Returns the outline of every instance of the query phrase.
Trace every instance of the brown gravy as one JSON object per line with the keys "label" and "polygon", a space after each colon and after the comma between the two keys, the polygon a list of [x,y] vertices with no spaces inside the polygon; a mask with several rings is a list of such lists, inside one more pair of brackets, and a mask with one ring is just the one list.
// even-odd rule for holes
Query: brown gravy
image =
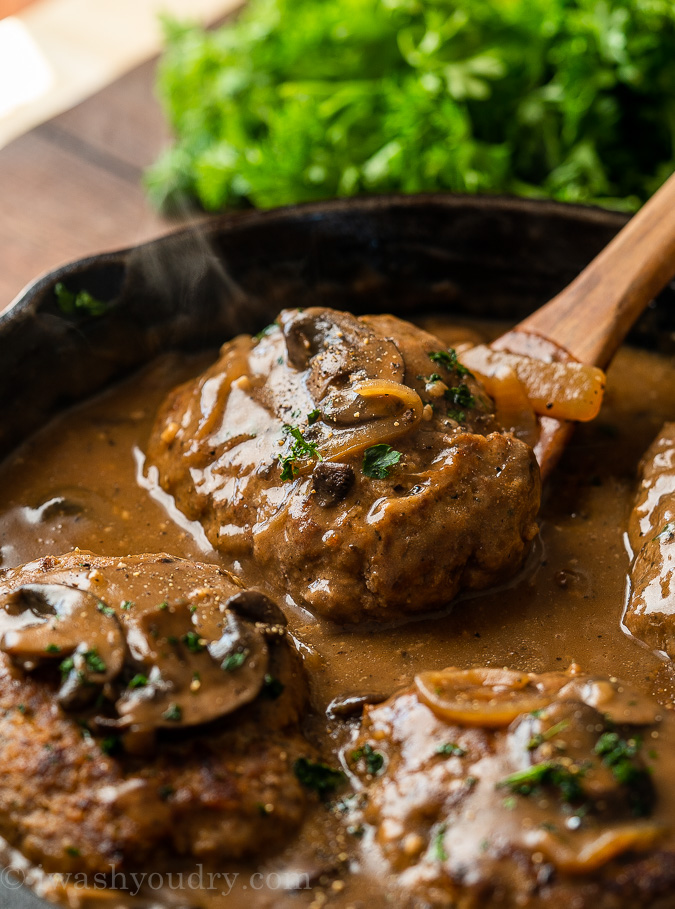
{"label": "brown gravy", "polygon": [[[292,630],[307,658],[314,710],[307,731],[329,759],[354,728],[346,721],[324,719],[326,708],[334,698],[363,693],[388,694],[409,683],[416,671],[453,665],[488,664],[538,672],[564,668],[575,660],[587,672],[619,676],[671,707],[675,697],[675,677],[669,665],[621,630],[629,558],[625,534],[638,460],[664,421],[675,419],[675,364],[654,354],[625,348],[620,351],[610,372],[605,404],[597,423],[580,426],[545,495],[540,521],[541,529],[523,572],[505,588],[458,600],[447,614],[390,627],[336,628],[286,603]],[[0,567],[12,567],[47,554],[60,554],[77,547],[105,555],[166,551],[181,557],[219,562],[200,529],[172,520],[169,505],[144,472],[143,450],[157,406],[171,386],[203,369],[209,358],[167,354],[130,380],[58,418],[23,445],[0,466]],[[189,896],[176,885],[149,896],[162,904],[218,909],[225,906],[366,905],[368,885],[349,869],[359,850],[325,808],[319,808],[307,824],[301,840],[257,869],[232,862],[219,869],[182,869]],[[283,871],[301,871],[293,892],[278,875]],[[239,875],[235,884],[223,874]],[[130,897],[122,905],[137,905]]]}

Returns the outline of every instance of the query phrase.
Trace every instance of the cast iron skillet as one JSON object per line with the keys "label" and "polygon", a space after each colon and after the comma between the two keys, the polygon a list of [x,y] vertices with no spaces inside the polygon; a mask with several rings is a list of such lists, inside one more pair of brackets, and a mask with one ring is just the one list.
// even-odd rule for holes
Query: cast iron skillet
{"label": "cast iron skillet", "polygon": [[[236,333],[258,331],[287,306],[327,305],[359,312],[392,312],[404,316],[439,311],[519,320],[563,288],[625,223],[626,217],[601,210],[553,203],[485,197],[435,195],[368,198],[217,217],[203,225],[198,233],[187,229],[143,246],[77,261],[42,277],[27,288],[0,319],[0,456],[6,454],[57,410],[90,395],[168,348],[214,347]],[[632,334],[632,343],[675,351],[675,287],[670,287],[647,311]],[[109,305],[103,315],[62,314],[53,290],[59,281],[71,292],[86,290]],[[31,909],[45,905],[26,890],[7,890],[0,878],[0,905],[5,909]]]}

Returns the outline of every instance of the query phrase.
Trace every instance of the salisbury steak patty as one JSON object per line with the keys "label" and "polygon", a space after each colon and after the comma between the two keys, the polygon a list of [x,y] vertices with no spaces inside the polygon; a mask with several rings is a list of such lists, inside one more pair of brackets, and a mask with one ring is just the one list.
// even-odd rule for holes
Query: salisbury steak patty
{"label": "salisbury steak patty", "polygon": [[292,769],[295,761],[312,753],[297,728],[305,702],[305,684],[299,660],[286,638],[283,615],[266,596],[243,589],[233,576],[215,567],[159,555],[108,558],[79,551],[60,558],[47,558],[0,574],[0,835],[47,870],[111,871],[111,866],[137,866],[164,853],[216,859],[258,853],[282,845],[300,824],[307,806],[305,794]]}
{"label": "salisbury steak patty", "polygon": [[675,905],[671,890],[675,885],[675,717],[651,700],[613,680],[589,677],[572,670],[540,675],[488,668],[420,673],[412,688],[375,707],[367,708],[360,732],[344,757],[362,794],[347,823],[362,834],[364,868],[388,880],[399,905],[460,909],[570,907],[574,909],[628,909]]}
{"label": "salisbury steak patty", "polygon": [[256,338],[241,336],[223,346],[220,358],[204,375],[176,389],[167,399],[157,419],[148,449],[148,462],[183,514],[202,523],[210,540],[238,571],[263,570],[267,580],[314,612],[341,621],[389,618],[446,604],[461,589],[481,589],[515,574],[536,531],[535,518],[539,504],[539,474],[531,448],[496,425],[490,399],[454,354],[431,335],[392,316],[356,317],[330,309],[282,312],[278,322]]}
{"label": "salisbury steak patty", "polygon": [[653,649],[665,652],[671,659],[675,658],[675,423],[666,423],[645,454],[640,465],[640,478],[634,507],[630,517],[628,534],[634,557],[630,573],[631,589],[624,618],[624,622],[629,631]]}

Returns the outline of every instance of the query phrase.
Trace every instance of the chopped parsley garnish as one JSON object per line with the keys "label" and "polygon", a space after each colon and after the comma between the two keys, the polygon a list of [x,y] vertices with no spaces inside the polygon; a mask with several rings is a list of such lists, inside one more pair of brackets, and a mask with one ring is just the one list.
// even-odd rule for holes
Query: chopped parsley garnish
{"label": "chopped parsley garnish", "polygon": [[324,796],[338,788],[344,782],[345,777],[342,771],[334,769],[323,763],[310,761],[306,758],[302,757],[296,760],[293,766],[293,770],[296,777],[302,785],[317,792],[320,796]]}
{"label": "chopped parsley garnish", "polygon": [[264,682],[262,691],[263,695],[275,701],[283,692],[285,688],[284,684],[280,680],[269,674],[264,675]]}
{"label": "chopped parsley garnish", "polygon": [[444,845],[444,841],[446,829],[446,824],[441,824],[434,838],[433,843],[434,859],[439,862],[443,862],[447,860],[448,856]]}
{"label": "chopped parsley garnish", "polygon": [[56,297],[59,309],[65,314],[69,315],[81,312],[91,316],[101,316],[107,311],[109,304],[97,299],[87,291],[83,290],[76,292],[69,291],[61,281],[54,285],[54,293]]}
{"label": "chopped parsley garnish", "polygon": [[282,467],[281,476],[282,481],[293,480],[298,473],[297,462],[300,460],[305,460],[314,458],[320,461],[324,459],[323,458],[317,447],[316,443],[306,440],[299,428],[295,426],[285,425],[283,429],[285,433],[293,438],[293,442],[290,449],[290,453],[286,455],[280,453],[279,458]]}
{"label": "chopped parsley garnish", "polygon": [[226,671],[234,671],[242,667],[245,663],[249,655],[249,649],[245,649],[229,655],[221,664],[221,668]]}
{"label": "chopped parsley garnish", "polygon": [[98,611],[107,616],[110,617],[115,615],[115,612],[113,608],[109,606],[102,602],[100,602],[97,607]]}
{"label": "chopped parsley garnish", "polygon": [[653,787],[649,771],[637,762],[638,754],[642,746],[642,740],[640,736],[623,739],[615,732],[605,732],[599,738],[595,747],[595,753],[601,756],[604,764],[610,768],[614,777],[620,785],[627,787],[629,799],[634,815],[641,817],[646,816],[650,811],[653,799]]}
{"label": "chopped parsley garnish", "polygon": [[168,603],[165,599],[164,601],[160,602],[157,607],[158,609],[164,611],[168,609]]}
{"label": "chopped parsley garnish", "polygon": [[126,600],[124,601],[123,601],[121,605],[121,609],[125,611],[129,611],[134,605],[133,601]]}
{"label": "chopped parsley garnish", "polygon": [[321,412],[319,409],[315,409],[307,414],[307,421],[310,426],[317,422],[321,416]]}
{"label": "chopped parsley garnish", "polygon": [[445,398],[450,402],[460,407],[473,407],[475,404],[475,398],[466,384],[460,384],[459,386],[448,388],[445,394]]}
{"label": "chopped parsley garnish", "polygon": [[388,444],[382,443],[370,447],[365,450],[363,459],[362,468],[364,475],[371,478],[383,479],[387,477],[391,469],[398,464],[402,456],[401,452],[395,450]]}
{"label": "chopped parsley garnish", "polygon": [[567,720],[561,720],[544,732],[536,734],[530,738],[527,747],[530,750],[534,750],[545,742],[556,736],[560,732],[564,731],[568,726],[569,724]]}
{"label": "chopped parsley garnish", "polygon": [[297,472],[293,457],[284,457],[280,455],[279,458],[282,468],[281,473],[281,479],[283,482],[293,480]]}
{"label": "chopped parsley garnish", "polygon": [[425,382],[425,384],[433,384],[442,381],[442,377],[437,373],[432,373],[428,376],[420,375],[417,378]]}
{"label": "chopped parsley garnish", "polygon": [[661,531],[653,538],[653,541],[657,541],[663,539],[667,542],[672,541],[675,537],[675,522],[670,522],[665,524]]}
{"label": "chopped parsley garnish", "polygon": [[206,649],[206,642],[199,634],[193,631],[190,631],[183,635],[181,639],[191,653],[200,653]]}
{"label": "chopped parsley garnish", "polygon": [[141,688],[147,686],[148,682],[147,676],[141,674],[137,674],[129,681],[128,686],[130,689],[134,689]]}
{"label": "chopped parsley garnish", "polygon": [[45,647],[45,652],[53,654],[60,653],[61,649],[58,645],[52,643],[52,644],[47,645],[46,649]]}
{"label": "chopped parsley garnish", "polygon": [[471,375],[470,371],[462,364],[458,360],[457,354],[454,348],[449,348],[446,350],[437,351],[429,354],[429,359],[435,363],[444,367],[448,370],[456,372],[459,375]]}
{"label": "chopped parsley garnish", "polygon": [[566,803],[580,800],[585,796],[580,781],[583,771],[580,767],[575,772],[556,761],[545,761],[534,765],[524,770],[515,772],[499,782],[496,786],[509,788],[512,793],[525,796],[530,796],[542,786],[552,786],[558,789],[561,797]]}
{"label": "chopped parsley garnish", "polygon": [[121,741],[119,737],[114,734],[103,739],[100,746],[104,754],[111,756],[118,752],[121,747]]}
{"label": "chopped parsley garnish", "polygon": [[84,660],[87,668],[92,672],[98,674],[105,673],[107,669],[107,666],[105,662],[98,654],[97,649],[92,649],[83,653]]}
{"label": "chopped parsley garnish", "polygon": [[80,728],[81,734],[82,739],[86,741],[92,741],[93,737],[89,726],[87,721],[83,719],[78,719],[77,723]]}
{"label": "chopped parsley garnish", "polygon": [[627,740],[620,737],[618,733],[609,731],[602,734],[595,745],[595,753],[602,757],[604,763],[612,769],[620,782],[626,782],[628,777],[634,768],[633,760],[637,755],[642,745],[642,739],[638,736]]}
{"label": "chopped parsley garnish", "polygon": [[364,746],[352,752],[352,760],[355,764],[362,760],[364,761],[367,773],[373,775],[377,774],[382,768],[384,764],[384,756],[379,752],[374,750],[370,744],[365,744]]}
{"label": "chopped parsley garnish", "polygon": [[271,323],[265,327],[254,336],[255,340],[259,340],[266,336],[270,335],[277,327],[276,323]]}
{"label": "chopped parsley garnish", "polygon": [[436,749],[436,754],[447,756],[451,755],[461,757],[466,755],[466,750],[455,743],[449,742],[441,745]]}
{"label": "chopped parsley garnish", "polygon": [[74,668],[74,660],[72,657],[68,657],[61,662],[59,666],[60,671],[64,676],[69,674]]}
{"label": "chopped parsley garnish", "polygon": [[161,716],[168,721],[173,722],[180,722],[182,718],[182,708],[178,704],[174,703],[169,706],[169,708]]}
{"label": "chopped parsley garnish", "polygon": [[82,854],[79,848],[72,846],[67,846],[65,852],[70,856],[74,857],[78,857]]}

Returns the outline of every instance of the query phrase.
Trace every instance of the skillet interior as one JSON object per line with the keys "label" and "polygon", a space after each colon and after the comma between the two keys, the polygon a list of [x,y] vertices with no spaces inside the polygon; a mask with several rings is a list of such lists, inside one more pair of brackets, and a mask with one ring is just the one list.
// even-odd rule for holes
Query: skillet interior
{"label": "skillet interior", "polygon": [[[204,224],[198,233],[185,231],[137,248],[80,260],[47,275],[30,286],[0,319],[0,454],[5,454],[60,408],[88,396],[171,346],[189,350],[216,343],[240,332],[258,331],[285,306],[328,305],[364,312],[390,311],[403,316],[439,311],[517,320],[561,290],[623,225],[625,217],[599,210],[548,203],[480,197],[429,196],[425,197],[382,197],[220,217]],[[662,350],[673,349],[675,338],[675,288],[669,288],[647,312],[634,332],[632,342]],[[52,288],[60,280],[72,291],[84,289],[111,304],[103,317],[65,316],[59,311]],[[0,905],[12,909],[45,905],[26,892],[6,890],[0,880]]]}

